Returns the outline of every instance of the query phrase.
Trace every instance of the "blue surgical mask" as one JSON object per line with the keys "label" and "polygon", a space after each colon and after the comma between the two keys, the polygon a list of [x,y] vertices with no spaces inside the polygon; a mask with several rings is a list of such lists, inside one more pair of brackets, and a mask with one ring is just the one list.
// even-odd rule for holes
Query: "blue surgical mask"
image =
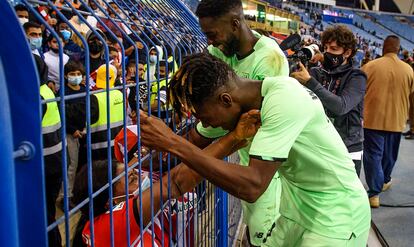
{"label": "blue surgical mask", "polygon": [[32,50],[39,49],[41,48],[42,44],[42,37],[38,37],[40,38],[31,38],[29,39],[31,48]]}
{"label": "blue surgical mask", "polygon": [[149,59],[151,63],[156,63],[157,59],[157,55],[150,55],[150,58]]}
{"label": "blue surgical mask", "polygon": [[63,37],[64,41],[68,41],[69,40],[71,36],[71,32],[67,30],[62,30],[60,31]]}
{"label": "blue surgical mask", "polygon": [[79,85],[82,81],[82,76],[68,76],[68,82],[73,85]]}
{"label": "blue surgical mask", "polygon": [[[151,182],[149,178],[147,177],[149,176],[145,176],[145,177],[141,182],[141,191],[144,191],[150,187]],[[138,194],[133,193],[136,195]],[[136,191],[139,192],[139,191],[140,190]]]}

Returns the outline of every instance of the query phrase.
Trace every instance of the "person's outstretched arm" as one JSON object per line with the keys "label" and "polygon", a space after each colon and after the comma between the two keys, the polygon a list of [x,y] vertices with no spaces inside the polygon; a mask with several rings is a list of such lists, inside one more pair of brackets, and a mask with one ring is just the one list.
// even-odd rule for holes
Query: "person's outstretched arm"
{"label": "person's outstretched arm", "polygon": [[[243,114],[239,121],[238,127],[234,131],[229,133],[217,141],[211,144],[202,151],[187,141],[187,143],[196,148],[204,155],[214,160],[220,160],[242,147],[246,144],[246,139],[254,136],[260,125],[260,113],[257,111],[251,111],[251,112]],[[196,171],[184,164],[185,163],[181,163],[170,171],[171,185],[171,198],[176,198],[196,187],[204,178]],[[161,208],[160,201],[161,196],[162,196],[164,202],[168,199],[168,178],[166,174],[162,179],[162,183],[163,191],[161,195],[160,188],[160,183],[158,182],[153,185],[153,203],[154,212],[157,212]],[[151,219],[151,210],[149,206],[145,206],[145,204],[150,202],[151,198],[150,191],[147,190],[142,193],[143,212],[139,212],[145,226]],[[136,160],[132,160],[129,164],[136,162]],[[139,203],[139,197],[136,202]],[[166,125],[162,122],[164,126]]]}
{"label": "person's outstretched arm", "polygon": [[[192,169],[211,182],[231,194],[239,198],[249,202],[254,202],[266,189],[277,169],[280,162],[266,161],[255,159],[251,159],[249,166],[242,166],[226,162],[204,152],[200,149],[183,138],[175,134],[160,120],[156,118],[147,116],[141,113],[141,137],[142,143],[147,146],[162,151],[170,152],[178,157]],[[225,136],[231,140],[234,136],[242,136],[242,132],[246,133],[251,126],[247,127],[239,124],[236,129]],[[231,145],[226,145],[226,152],[230,151],[236,142]],[[255,133],[257,129],[251,128]],[[236,137],[236,141],[240,139]]]}

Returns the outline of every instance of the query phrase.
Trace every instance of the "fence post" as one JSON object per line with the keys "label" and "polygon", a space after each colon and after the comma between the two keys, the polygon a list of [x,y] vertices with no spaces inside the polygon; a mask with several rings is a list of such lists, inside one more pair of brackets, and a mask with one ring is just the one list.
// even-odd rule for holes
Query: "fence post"
{"label": "fence post", "polygon": [[216,218],[215,216],[216,222],[215,221],[216,228],[215,226],[216,247],[227,247],[228,245],[228,194],[220,188],[216,188],[215,191],[215,201],[216,203],[215,212]]}
{"label": "fence post", "polygon": [[[41,121],[39,85],[35,64],[22,28],[18,21],[13,9],[8,1],[0,1],[0,27],[3,31],[4,38],[0,40],[0,54],[4,75],[0,83],[3,89],[0,103],[3,111],[7,111],[7,116],[0,112],[2,125],[0,136],[2,141],[0,148],[2,157],[0,178],[1,184],[1,194],[3,201],[0,211],[1,225],[7,224],[7,227],[1,227],[0,244],[2,246],[47,246],[46,236],[45,189],[43,175],[42,143],[41,134]],[[29,157],[23,157],[27,150],[18,148],[23,143],[27,143],[36,149]],[[3,102],[8,98],[8,106]],[[8,94],[7,98],[3,98],[3,94]],[[13,152],[16,158],[12,159]]]}
{"label": "fence post", "polygon": [[[0,196],[4,203],[0,203],[0,215],[1,219],[0,224],[0,228],[3,229],[0,233],[0,245],[18,246],[18,234],[17,223],[15,178],[13,156],[13,146],[12,129],[9,111],[10,111],[9,98],[7,94],[7,90],[1,90],[0,103],[2,107],[0,107],[0,122],[3,124],[0,132],[0,138],[2,141],[0,148],[0,154],[2,158],[0,164],[1,169],[0,184]],[[0,55],[0,87],[4,89],[7,88],[6,83],[5,73],[3,65],[3,57]]]}

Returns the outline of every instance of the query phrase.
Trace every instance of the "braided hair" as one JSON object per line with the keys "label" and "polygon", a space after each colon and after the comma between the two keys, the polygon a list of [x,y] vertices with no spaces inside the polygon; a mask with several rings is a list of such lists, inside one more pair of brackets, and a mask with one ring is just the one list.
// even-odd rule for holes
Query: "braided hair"
{"label": "braided hair", "polygon": [[189,111],[195,114],[195,110],[194,106],[199,106],[215,93],[219,88],[223,86],[232,78],[236,76],[235,72],[225,63],[217,58],[207,53],[196,53],[185,58],[179,70],[174,75],[170,81],[170,85],[168,90],[168,101],[173,107],[176,113],[180,116],[185,112]]}

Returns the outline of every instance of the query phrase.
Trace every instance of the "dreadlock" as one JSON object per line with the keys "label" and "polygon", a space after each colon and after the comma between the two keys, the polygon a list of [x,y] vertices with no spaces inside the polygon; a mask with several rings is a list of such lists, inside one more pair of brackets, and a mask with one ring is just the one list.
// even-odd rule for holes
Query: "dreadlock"
{"label": "dreadlock", "polygon": [[242,12],[242,4],[241,0],[202,0],[198,5],[195,13],[196,13],[197,17],[201,18],[208,17],[220,17],[224,15],[234,9],[238,9]]}
{"label": "dreadlock", "polygon": [[169,92],[168,91],[169,102],[173,107],[176,113],[181,116],[183,112],[189,111],[195,114],[195,110],[194,106],[198,106],[209,97],[213,96],[217,89],[226,84],[229,79],[235,76],[235,72],[224,62],[207,53],[196,53],[185,58],[179,70],[174,75],[170,81]]}

